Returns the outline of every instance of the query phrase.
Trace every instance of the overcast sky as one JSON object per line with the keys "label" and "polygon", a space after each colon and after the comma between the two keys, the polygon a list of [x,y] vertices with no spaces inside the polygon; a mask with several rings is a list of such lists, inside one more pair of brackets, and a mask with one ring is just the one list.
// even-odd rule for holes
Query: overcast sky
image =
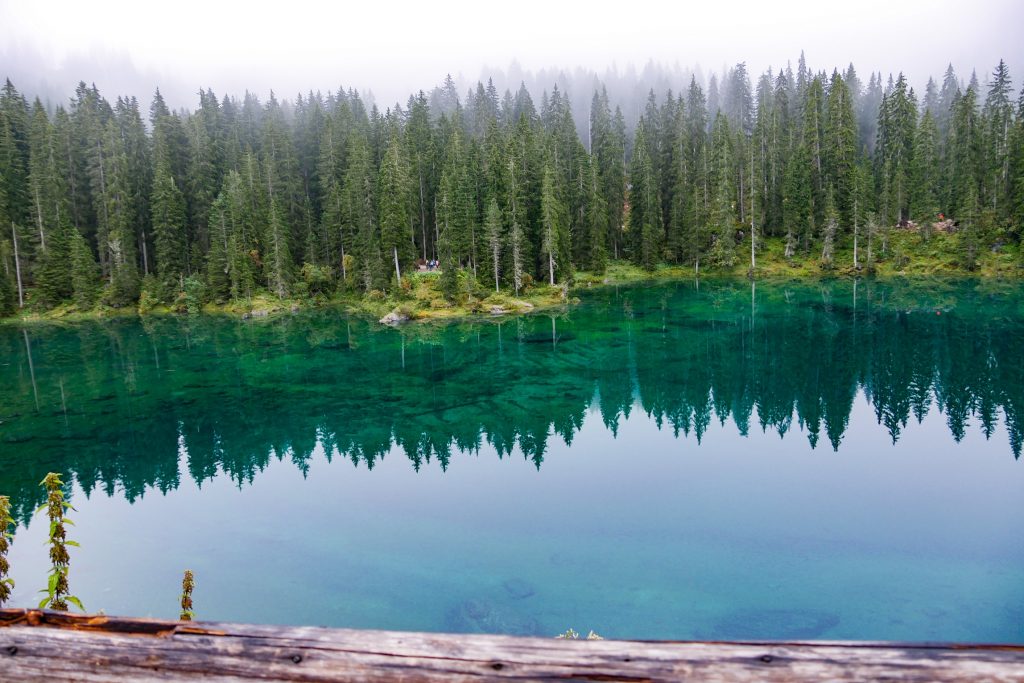
{"label": "overcast sky", "polygon": [[514,58],[526,69],[583,66],[602,71],[609,67],[642,66],[649,60],[718,72],[725,65],[745,60],[753,72],[794,61],[804,49],[811,68],[830,70],[853,61],[860,73],[905,71],[914,84],[941,73],[950,61],[964,79],[976,67],[983,82],[1000,58],[1008,60],[1017,90],[1024,74],[1024,0],[863,0],[838,3],[819,0],[764,2],[714,1],[695,8],[680,0],[652,0],[564,2],[558,0],[458,1],[433,0],[377,2],[373,0],[321,2],[294,0],[273,3],[197,0],[152,3],[141,0],[48,2],[44,0],[0,0],[0,64],[22,89],[67,95],[77,80],[95,81],[106,96],[129,92],[146,102],[153,87],[160,85],[178,105],[191,104],[198,87],[212,87],[219,94],[275,90],[286,98],[311,89],[328,90],[341,85],[373,90],[379,102],[404,101],[409,91],[435,86],[447,72],[475,80],[487,66],[506,68]]}

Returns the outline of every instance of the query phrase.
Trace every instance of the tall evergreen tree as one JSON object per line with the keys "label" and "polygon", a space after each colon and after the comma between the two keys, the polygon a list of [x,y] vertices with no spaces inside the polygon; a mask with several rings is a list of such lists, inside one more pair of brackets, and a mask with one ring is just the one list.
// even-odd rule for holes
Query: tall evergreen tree
{"label": "tall evergreen tree", "polygon": [[167,292],[177,291],[186,273],[187,253],[187,242],[186,207],[183,195],[176,185],[167,162],[160,159],[154,176],[152,197],[150,202],[152,214],[151,219],[155,246],[156,268],[163,286]]}
{"label": "tall evergreen tree", "polygon": [[637,129],[630,169],[630,205],[629,222],[632,257],[637,264],[649,270],[653,269],[660,259],[660,235],[661,219],[657,183],[649,152],[645,120],[642,116]]}
{"label": "tall evergreen tree", "polygon": [[405,149],[396,130],[389,141],[380,170],[378,184],[380,195],[379,209],[380,215],[381,248],[393,262],[396,280],[400,285],[401,277],[401,262],[408,264],[413,258],[415,251],[411,205],[411,191],[408,164],[405,154]]}

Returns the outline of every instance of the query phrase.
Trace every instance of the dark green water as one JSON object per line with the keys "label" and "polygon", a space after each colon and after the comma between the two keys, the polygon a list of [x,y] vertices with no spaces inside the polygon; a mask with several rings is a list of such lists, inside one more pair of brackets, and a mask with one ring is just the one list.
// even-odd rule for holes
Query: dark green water
{"label": "dark green water", "polygon": [[1024,642],[1024,461],[1024,287],[959,283],[720,283],[704,282],[593,291],[569,312],[503,321],[391,330],[323,310],[263,321],[135,319],[68,326],[0,327],[0,492],[12,496],[20,520],[11,558],[16,605],[34,605],[45,574],[44,524],[30,515],[43,496],[37,484],[50,469],[65,473],[76,508],[71,586],[92,611],[174,617],[182,569],[195,570],[198,618],[421,630],[556,634],[571,626],[616,638],[826,638]]}

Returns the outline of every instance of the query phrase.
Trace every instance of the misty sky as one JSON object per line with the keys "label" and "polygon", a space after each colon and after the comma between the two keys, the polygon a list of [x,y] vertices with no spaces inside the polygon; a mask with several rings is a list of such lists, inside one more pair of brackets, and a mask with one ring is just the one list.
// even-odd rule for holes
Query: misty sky
{"label": "misty sky", "polygon": [[945,0],[863,0],[840,3],[810,0],[779,2],[709,2],[695,9],[687,2],[518,0],[500,3],[477,1],[308,2],[300,1],[255,2],[178,0],[159,4],[125,0],[58,2],[0,0],[0,70],[26,92],[67,97],[78,80],[94,81],[105,95],[136,94],[145,102],[158,84],[174,106],[193,106],[198,87],[212,87],[219,94],[240,94],[247,88],[263,95],[272,88],[286,98],[300,91],[333,89],[340,85],[373,91],[379,103],[404,102],[409,91],[433,87],[449,72],[473,82],[490,67],[506,69],[514,59],[526,70],[582,66],[601,72],[610,67],[640,69],[650,60],[718,73],[724,65],[746,60],[753,73],[797,59],[802,48],[812,68],[829,70],[853,61],[861,74],[904,70],[919,88],[930,74],[939,77],[950,61],[964,79],[976,67],[983,82],[1000,58],[1008,60],[1017,90],[1024,75],[1024,3],[1019,0],[978,0],[968,3]]}

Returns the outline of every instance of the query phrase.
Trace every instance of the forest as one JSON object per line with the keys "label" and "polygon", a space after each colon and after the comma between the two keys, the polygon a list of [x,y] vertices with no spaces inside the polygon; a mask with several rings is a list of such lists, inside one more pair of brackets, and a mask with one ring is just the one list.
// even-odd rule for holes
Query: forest
{"label": "forest", "polygon": [[1009,68],[1002,60],[986,78],[961,79],[951,67],[919,95],[904,77],[871,73],[865,82],[852,66],[829,74],[808,69],[802,54],[797,66],[752,77],[743,63],[677,93],[651,91],[633,129],[596,82],[585,130],[578,130],[568,95],[555,86],[536,103],[525,86],[500,94],[490,81],[460,96],[453,79],[381,111],[353,89],[299,95],[290,101],[245,94],[241,100],[200,89],[198,109],[172,111],[157,90],[145,114],[136,96],[107,99],[83,81],[66,106],[31,102],[7,80],[0,101],[0,314],[67,306],[82,310],[247,300],[258,294],[291,299],[324,298],[340,293],[398,294],[409,287],[407,274],[425,261],[439,261],[438,287],[449,302],[473,292],[504,291],[517,295],[533,286],[570,283],[576,270],[601,274],[610,260],[628,260],[648,270],[670,263],[701,271],[752,262],[771,240],[782,243],[786,259],[814,259],[825,273],[836,267],[837,249],[853,247],[853,268],[868,275],[887,254],[888,236],[897,227],[917,229],[925,242],[937,229],[955,234],[958,268],[973,271],[985,250],[1019,252],[1024,213],[1024,91],[1015,100]]}

